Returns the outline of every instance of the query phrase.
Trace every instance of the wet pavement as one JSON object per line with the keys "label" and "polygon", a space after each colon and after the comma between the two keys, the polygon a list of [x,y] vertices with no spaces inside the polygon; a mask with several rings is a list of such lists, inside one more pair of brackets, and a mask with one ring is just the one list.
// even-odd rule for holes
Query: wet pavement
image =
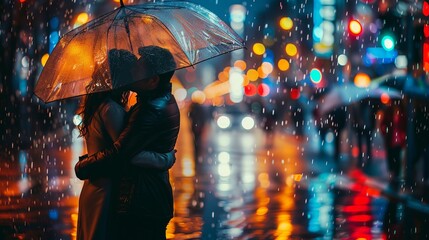
{"label": "wet pavement", "polygon": [[[171,181],[174,189],[175,205],[175,216],[167,227],[167,238],[172,239],[365,239],[429,239],[427,229],[429,212],[424,198],[415,198],[405,192],[399,194],[387,185],[383,158],[376,157],[373,164],[365,170],[354,167],[352,161],[346,158],[337,167],[328,153],[323,156],[315,155],[311,139],[295,136],[289,131],[277,131],[271,143],[267,144],[266,137],[260,129],[254,129],[250,132],[239,130],[226,131],[217,129],[213,124],[205,133],[201,157],[195,162],[193,157],[192,138],[186,118],[182,120],[182,125],[177,147],[178,160],[171,171]],[[71,136],[66,130],[60,130],[34,142],[31,149],[1,154],[0,169],[0,239],[75,239],[79,193],[83,183],[75,177],[72,170],[77,158],[85,149],[75,130]]]}

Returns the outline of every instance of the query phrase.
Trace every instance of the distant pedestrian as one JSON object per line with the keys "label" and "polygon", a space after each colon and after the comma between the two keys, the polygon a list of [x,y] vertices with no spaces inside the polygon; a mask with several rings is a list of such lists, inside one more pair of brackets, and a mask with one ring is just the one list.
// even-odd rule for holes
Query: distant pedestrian
{"label": "distant pedestrian", "polygon": [[405,146],[406,142],[406,120],[405,111],[403,106],[401,102],[396,102],[389,105],[384,109],[380,123],[381,132],[384,138],[385,150],[387,158],[387,164],[390,175],[390,179],[392,183],[397,184],[400,180],[401,167],[402,163],[401,154]]}
{"label": "distant pedestrian", "polygon": [[359,152],[359,166],[363,166],[365,163],[369,164],[372,160],[372,140],[373,134],[375,127],[375,115],[377,107],[368,99],[367,100],[363,100],[359,103],[355,104],[351,106],[351,115],[353,127],[357,135],[357,139]]}
{"label": "distant pedestrian", "polygon": [[327,117],[327,124],[328,128],[332,130],[334,136],[333,140],[334,148],[334,158],[337,164],[338,163],[339,163],[341,159],[341,136],[342,132],[346,125],[346,119],[347,115],[345,106],[342,106],[330,112]]}
{"label": "distant pedestrian", "polygon": [[210,113],[208,107],[200,103],[192,102],[192,103],[189,108],[189,116],[191,123],[191,130],[193,135],[194,141],[194,157],[196,165],[197,166],[202,162],[201,153],[203,143],[203,139],[202,137],[208,121]]}

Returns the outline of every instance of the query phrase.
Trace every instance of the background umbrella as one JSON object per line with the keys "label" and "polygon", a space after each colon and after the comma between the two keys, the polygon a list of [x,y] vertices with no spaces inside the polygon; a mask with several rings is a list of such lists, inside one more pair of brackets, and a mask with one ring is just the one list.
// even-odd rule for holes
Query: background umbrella
{"label": "background umbrella", "polygon": [[[83,95],[85,94],[118,88],[138,79],[121,76],[111,76],[110,72],[111,62],[108,56],[109,50],[114,49],[126,50],[139,57],[138,51],[140,47],[153,45],[168,49],[173,54],[175,62],[174,66],[170,64],[165,65],[162,69],[157,69],[157,75],[177,69],[188,67],[200,62],[244,47],[242,39],[226,24],[214,14],[201,6],[186,2],[159,2],[124,6],[122,2],[120,7],[65,34],[52,52],[40,76],[35,89],[35,94],[46,102]],[[128,65],[132,65],[133,60],[130,56]],[[93,74],[96,79],[92,84]]]}
{"label": "background umbrella", "polygon": [[383,87],[371,88],[362,88],[358,87],[353,84],[343,84],[345,85],[340,85],[333,88],[327,93],[321,97],[318,103],[319,113],[322,115],[326,114],[337,108],[342,106],[346,106],[364,99],[369,99],[367,98],[376,99],[380,99],[383,95],[388,97],[391,99],[398,99],[402,98],[402,94],[397,90]]}

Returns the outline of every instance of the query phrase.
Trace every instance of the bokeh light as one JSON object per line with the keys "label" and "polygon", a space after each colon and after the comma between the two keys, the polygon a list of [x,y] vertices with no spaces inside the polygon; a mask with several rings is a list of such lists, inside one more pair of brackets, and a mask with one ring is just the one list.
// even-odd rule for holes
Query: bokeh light
{"label": "bokeh light", "polygon": [[268,85],[264,83],[262,83],[258,85],[258,94],[263,97],[268,96],[270,92],[270,89]]}
{"label": "bokeh light", "polygon": [[320,82],[322,79],[322,74],[320,70],[316,68],[313,68],[310,72],[310,80],[314,83],[320,83]]}
{"label": "bokeh light", "polygon": [[382,103],[384,104],[388,104],[390,101],[390,96],[388,94],[384,93],[382,93],[380,98]]}
{"label": "bokeh light", "polygon": [[345,66],[347,63],[348,59],[346,55],[344,54],[340,54],[342,55],[339,55],[337,60],[339,65],[341,66]]}
{"label": "bokeh light", "polygon": [[293,25],[293,22],[291,18],[287,17],[282,17],[284,18],[281,18],[279,23],[281,28],[285,30],[288,30],[292,29]]}
{"label": "bokeh light", "polygon": [[363,29],[362,30],[362,26],[361,23],[357,20],[354,19],[349,22],[349,29],[350,33],[351,33],[356,36],[361,34]]}
{"label": "bokeh light", "polygon": [[290,95],[291,99],[296,100],[300,97],[300,93],[299,89],[295,88],[292,88],[290,92]]}
{"label": "bokeh light", "polygon": [[257,68],[259,78],[263,79],[267,77],[269,75],[263,71],[262,67],[258,67],[258,70]]}
{"label": "bokeh light", "polygon": [[255,43],[253,46],[253,52],[257,55],[263,55],[265,52],[265,46],[261,43]]}
{"label": "bokeh light", "polygon": [[283,71],[287,71],[288,70],[290,66],[289,62],[285,59],[280,59],[278,62],[278,66],[279,70]]}
{"label": "bokeh light", "polygon": [[257,70],[253,69],[249,69],[246,74],[246,75],[250,82],[251,81],[255,81],[259,78],[259,74]]}
{"label": "bokeh light", "polygon": [[261,66],[261,68],[264,73],[264,74],[269,75],[271,72],[272,74],[273,69],[273,65],[269,62],[263,62]]}
{"label": "bokeh light", "polygon": [[368,74],[364,73],[357,73],[354,79],[354,84],[358,87],[363,87],[361,88],[367,87],[371,84],[370,83],[371,80]]}
{"label": "bokeh light", "polygon": [[234,62],[234,67],[235,67],[243,71],[246,69],[247,65],[245,61],[241,60],[238,60]]}
{"label": "bokeh light", "polygon": [[192,101],[196,103],[203,104],[205,102],[206,98],[206,97],[203,91],[197,90],[193,92],[191,96]]}
{"label": "bokeh light", "polygon": [[257,92],[257,87],[253,84],[249,83],[251,84],[246,85],[244,88],[244,94],[247,96],[254,96]]}
{"label": "bokeh light", "polygon": [[391,51],[393,50],[395,46],[395,42],[394,38],[390,35],[386,35],[382,37],[381,44],[384,50],[385,49],[387,51]]}
{"label": "bokeh light", "polygon": [[290,43],[288,44],[287,44],[285,49],[286,53],[290,56],[295,56],[297,53],[297,49],[296,45],[295,45],[291,43]]}

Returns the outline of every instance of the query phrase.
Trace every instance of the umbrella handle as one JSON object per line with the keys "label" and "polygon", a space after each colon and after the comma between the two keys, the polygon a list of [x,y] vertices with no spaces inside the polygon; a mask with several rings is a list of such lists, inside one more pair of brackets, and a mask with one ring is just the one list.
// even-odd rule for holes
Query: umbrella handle
{"label": "umbrella handle", "polygon": [[120,0],[120,3],[121,7],[125,7],[124,6],[123,0]]}

